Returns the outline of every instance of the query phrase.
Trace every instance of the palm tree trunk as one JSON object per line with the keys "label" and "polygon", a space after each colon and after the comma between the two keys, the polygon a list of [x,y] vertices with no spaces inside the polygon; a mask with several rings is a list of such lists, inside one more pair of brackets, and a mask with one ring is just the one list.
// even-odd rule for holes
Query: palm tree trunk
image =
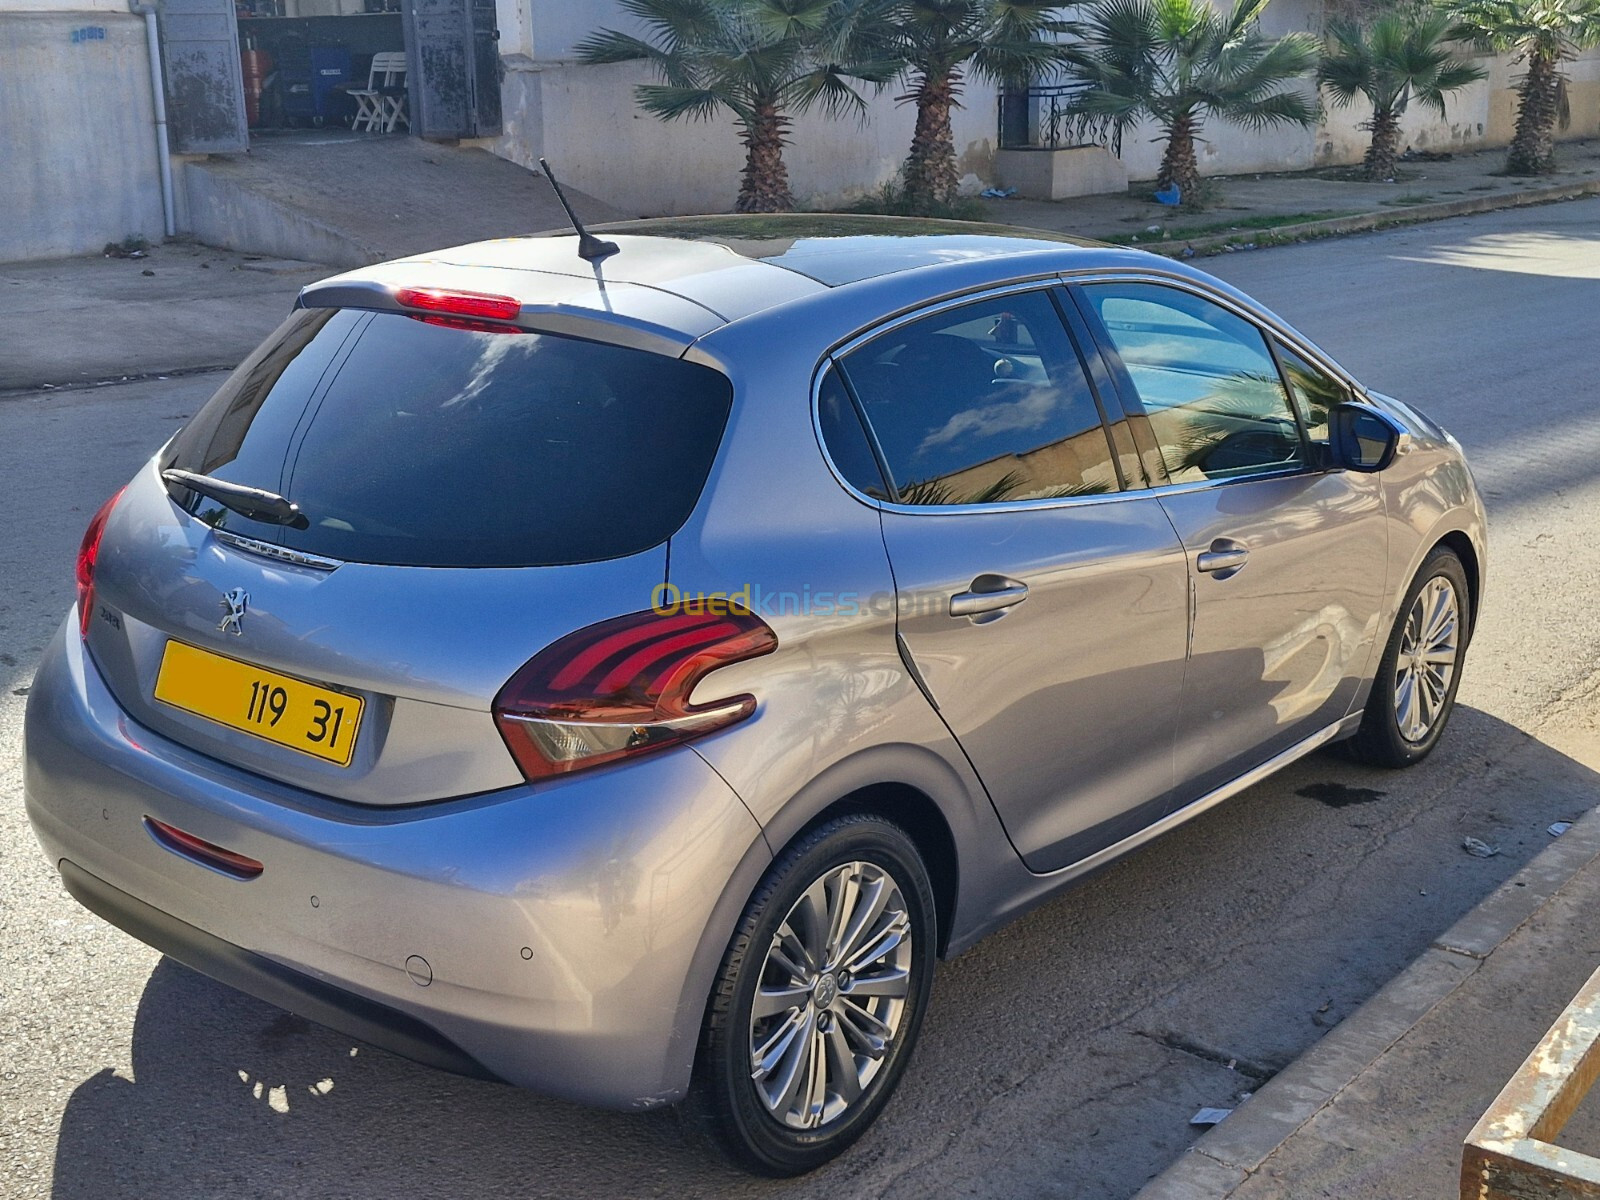
{"label": "palm tree trunk", "polygon": [[912,95],[916,105],[916,120],[911,149],[904,168],[905,198],[914,210],[936,205],[949,205],[956,199],[958,179],[955,157],[951,115],[959,88],[959,71],[949,70],[943,73],[925,74]]}
{"label": "palm tree trunk", "polygon": [[775,101],[762,99],[754,107],[754,119],[741,125],[747,155],[736,206],[738,212],[780,212],[790,210],[795,206],[782,153],[789,119],[783,114]]}
{"label": "palm tree trunk", "polygon": [[1199,197],[1200,178],[1195,148],[1196,123],[1192,113],[1184,113],[1174,119],[1168,130],[1167,142],[1157,177],[1158,188],[1162,190],[1177,183],[1183,204],[1197,204]]}
{"label": "palm tree trunk", "polygon": [[1370,181],[1389,181],[1395,178],[1399,150],[1400,136],[1399,116],[1391,109],[1377,109],[1370,123],[1371,141],[1363,161],[1363,176]]}
{"label": "palm tree trunk", "polygon": [[1557,119],[1560,80],[1555,59],[1532,53],[1528,60],[1528,69],[1519,86],[1519,105],[1515,131],[1506,162],[1506,173],[1514,175],[1531,175],[1547,173],[1554,169],[1553,133]]}

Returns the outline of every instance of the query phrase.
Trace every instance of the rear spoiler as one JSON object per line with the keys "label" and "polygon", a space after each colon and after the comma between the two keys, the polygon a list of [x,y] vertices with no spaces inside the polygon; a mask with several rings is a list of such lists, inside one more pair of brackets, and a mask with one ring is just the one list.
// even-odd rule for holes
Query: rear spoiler
{"label": "rear spoiler", "polygon": [[[701,335],[724,323],[707,309],[657,289],[622,283],[597,284],[592,280],[551,274],[546,277],[554,286],[542,290],[575,293],[594,293],[602,308],[557,299],[522,301],[517,315],[505,323],[528,331],[549,333],[622,346],[677,359]],[[483,290],[483,275],[466,281],[444,263],[439,270],[423,272],[412,265],[405,282],[345,275],[311,284],[301,290],[295,308],[345,308],[421,315],[421,311],[402,304],[396,295],[401,289],[464,286],[466,290]],[[666,309],[658,315],[679,318],[673,326],[640,314]]]}

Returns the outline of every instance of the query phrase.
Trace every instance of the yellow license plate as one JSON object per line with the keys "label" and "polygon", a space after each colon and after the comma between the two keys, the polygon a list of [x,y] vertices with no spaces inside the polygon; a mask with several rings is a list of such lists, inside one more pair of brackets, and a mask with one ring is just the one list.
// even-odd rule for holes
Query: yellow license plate
{"label": "yellow license plate", "polygon": [[155,699],[225,726],[341,766],[349,766],[365,706],[360,697],[336,691],[174,641],[167,642],[154,691]]}

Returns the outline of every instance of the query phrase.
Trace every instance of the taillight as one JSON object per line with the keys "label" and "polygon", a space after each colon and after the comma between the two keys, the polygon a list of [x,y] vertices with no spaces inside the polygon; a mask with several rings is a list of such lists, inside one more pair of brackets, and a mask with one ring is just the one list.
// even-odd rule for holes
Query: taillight
{"label": "taillight", "polygon": [[494,702],[494,717],[509,749],[528,780],[555,776],[675,745],[742,721],[755,711],[756,699],[745,693],[691,706],[689,697],[702,678],[723,666],[769,654],[778,647],[776,635],[759,617],[742,610],[729,612],[638,612],[589,626],[553,643],[522,667],[501,690]]}
{"label": "taillight", "polygon": [[403,288],[395,292],[396,301],[406,307],[461,317],[508,321],[516,318],[521,312],[521,303],[514,298],[501,295],[437,288]]}
{"label": "taillight", "polygon": [[155,840],[169,850],[239,879],[246,880],[258,877],[265,870],[262,863],[210,842],[147,815],[143,818],[145,826]]}
{"label": "taillight", "polygon": [[87,637],[93,605],[93,577],[105,526],[112,511],[126,489],[122,488],[109,498],[93,516],[84,534],[76,560],[76,591],[80,622],[80,635]]}

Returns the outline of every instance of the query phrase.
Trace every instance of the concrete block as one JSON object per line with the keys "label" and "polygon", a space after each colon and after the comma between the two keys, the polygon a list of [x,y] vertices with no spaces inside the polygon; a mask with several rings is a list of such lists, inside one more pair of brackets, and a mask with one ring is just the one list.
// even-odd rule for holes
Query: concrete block
{"label": "concrete block", "polygon": [[1107,149],[1097,146],[1077,146],[1058,149],[999,150],[995,156],[995,173],[1001,187],[1015,187],[1020,195],[1028,199],[1057,200],[1078,196],[1126,192],[1129,177],[1122,163]]}

